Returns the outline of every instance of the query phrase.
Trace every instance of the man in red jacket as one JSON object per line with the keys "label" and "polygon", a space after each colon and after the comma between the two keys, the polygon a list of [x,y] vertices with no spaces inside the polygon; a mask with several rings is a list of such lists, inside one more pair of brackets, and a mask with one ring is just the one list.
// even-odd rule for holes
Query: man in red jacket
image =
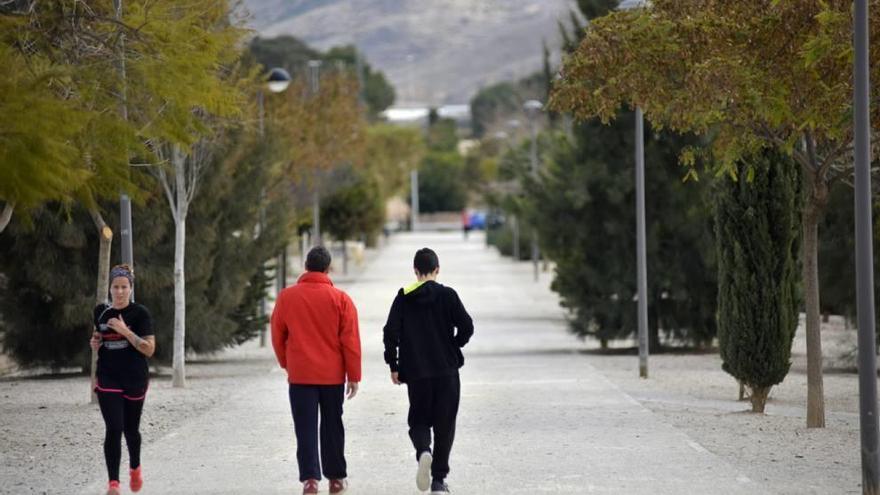
{"label": "man in red jacket", "polygon": [[[347,294],[334,287],[327,274],[331,261],[330,253],[323,246],[313,248],[308,254],[305,265],[307,272],[300,277],[296,285],[284,289],[279,295],[271,318],[272,340],[274,350],[280,366],[288,371],[289,395],[297,442],[297,460],[304,494],[317,494],[321,471],[330,481],[329,494],[342,494],[347,488],[346,462],[344,456],[344,428],[342,420],[344,395],[351,399],[356,395],[361,377],[361,349],[356,308]],[[320,413],[320,461],[318,444],[319,432],[317,427]]]}

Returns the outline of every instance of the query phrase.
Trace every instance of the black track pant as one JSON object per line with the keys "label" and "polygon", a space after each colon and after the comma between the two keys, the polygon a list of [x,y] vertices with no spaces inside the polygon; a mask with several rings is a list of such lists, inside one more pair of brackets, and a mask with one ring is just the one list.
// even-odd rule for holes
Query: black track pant
{"label": "black track pant", "polygon": [[409,434],[418,456],[423,451],[431,451],[432,429],[434,438],[432,478],[443,481],[449,472],[449,458],[454,439],[460,395],[460,381],[458,373],[450,376],[435,377],[416,380],[407,383],[410,406],[408,416]]}
{"label": "black track pant", "polygon": [[[329,479],[343,479],[347,477],[344,453],[344,428],[342,420],[344,393],[344,385],[303,385],[289,384],[289,396],[292,412],[297,443],[297,458],[301,482],[310,479],[320,480],[323,465],[323,475]],[[320,462],[319,459],[319,436],[320,438]]]}
{"label": "black track pant", "polygon": [[118,481],[121,458],[121,436],[125,436],[129,454],[130,468],[134,469],[140,466],[141,436],[139,430],[139,425],[144,403],[143,396],[138,400],[132,400],[124,397],[122,392],[97,392],[100,407],[105,423],[104,453],[110,481]]}

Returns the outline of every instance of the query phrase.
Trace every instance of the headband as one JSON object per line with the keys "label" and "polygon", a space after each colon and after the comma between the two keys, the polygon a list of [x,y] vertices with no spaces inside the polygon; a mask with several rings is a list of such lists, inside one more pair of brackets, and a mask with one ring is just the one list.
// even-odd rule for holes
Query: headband
{"label": "headband", "polygon": [[124,277],[128,279],[131,285],[133,285],[133,281],[134,277],[132,272],[122,267],[114,267],[110,272],[110,281],[118,277]]}

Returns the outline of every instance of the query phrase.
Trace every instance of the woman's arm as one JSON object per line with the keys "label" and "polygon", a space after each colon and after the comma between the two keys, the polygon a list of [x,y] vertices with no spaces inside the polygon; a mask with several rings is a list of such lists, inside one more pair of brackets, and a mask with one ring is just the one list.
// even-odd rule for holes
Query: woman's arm
{"label": "woman's arm", "polygon": [[129,335],[126,335],[127,340],[140,352],[149,358],[155,353],[155,337],[151,335],[141,338],[129,330]]}

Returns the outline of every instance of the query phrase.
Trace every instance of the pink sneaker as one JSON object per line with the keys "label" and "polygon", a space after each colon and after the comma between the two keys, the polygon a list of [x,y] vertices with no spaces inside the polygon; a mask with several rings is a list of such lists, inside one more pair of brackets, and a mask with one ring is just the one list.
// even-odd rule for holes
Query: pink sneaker
{"label": "pink sneaker", "polygon": [[348,483],[346,479],[336,479],[334,480],[330,480],[330,484],[329,493],[334,495],[339,494],[344,494],[348,487]]}
{"label": "pink sneaker", "polygon": [[318,480],[310,479],[303,482],[303,495],[316,495],[318,492]]}
{"label": "pink sneaker", "polygon": [[136,492],[140,491],[143,485],[143,481],[141,465],[136,468],[130,470],[130,488],[132,492]]}

